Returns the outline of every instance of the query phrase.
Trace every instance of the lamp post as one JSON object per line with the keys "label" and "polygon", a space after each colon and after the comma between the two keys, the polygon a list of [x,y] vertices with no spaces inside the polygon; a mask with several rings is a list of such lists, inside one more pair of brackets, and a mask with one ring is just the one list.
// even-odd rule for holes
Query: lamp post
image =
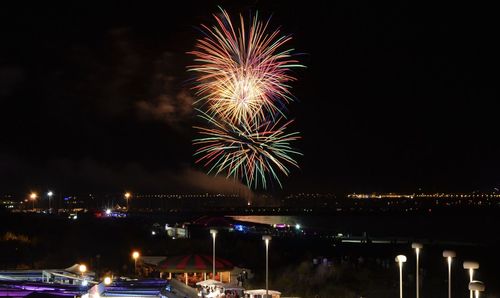
{"label": "lamp post", "polygon": [[137,265],[137,259],[139,258],[140,254],[138,251],[134,251],[132,254],[132,258],[134,259],[134,274],[138,275],[137,274],[137,268],[136,263]]}
{"label": "lamp post", "polygon": [[53,192],[52,191],[48,191],[47,193],[49,204],[49,213],[51,213],[51,199],[53,195]]}
{"label": "lamp post", "polygon": [[398,255],[397,257],[396,255],[395,261],[398,263],[399,267],[399,271],[400,289],[400,298],[403,298],[403,282],[402,278],[403,264],[404,263],[408,260],[407,259],[405,255]]}
{"label": "lamp post", "polygon": [[127,192],[124,194],[125,200],[126,198],[127,212],[129,211],[129,200],[131,196],[131,193],[130,192]]}
{"label": "lamp post", "polygon": [[[470,281],[471,283],[473,280],[473,274],[475,269],[479,269],[479,263],[478,263],[474,261],[464,261],[463,264],[463,268],[469,271]],[[474,291],[470,290],[470,298],[473,298],[473,292]]]}
{"label": "lamp post", "polygon": [[212,236],[213,242],[213,265],[212,276],[215,281],[216,265],[215,267],[216,261],[216,252],[215,254],[216,246],[216,236],[218,232],[218,231],[214,229],[210,229],[210,232]]}
{"label": "lamp post", "polygon": [[269,252],[268,254],[269,248],[269,243],[272,238],[272,237],[268,235],[265,235],[261,238],[265,241],[266,253],[266,298],[270,297],[269,296],[268,294],[269,290],[269,260]]}
{"label": "lamp post", "polygon": [[445,250],[444,252],[443,250],[443,257],[447,259],[448,269],[448,298],[451,298],[451,283],[452,285],[451,276],[451,270],[452,260],[455,256],[456,258],[456,253],[453,251],[449,250]]}
{"label": "lamp post", "polygon": [[474,281],[474,280],[469,283],[469,289],[470,291],[475,293],[475,298],[479,298],[479,294],[485,290],[485,286],[483,282],[479,281]]}
{"label": "lamp post", "polygon": [[30,200],[32,200],[33,212],[35,209],[35,202],[38,196],[37,197],[37,193],[33,192],[32,192],[29,197],[30,197]]}
{"label": "lamp post", "polygon": [[78,266],[78,268],[81,274],[82,278],[82,286],[83,284],[84,278],[84,274],[87,270],[87,269],[86,265],[82,264]]}
{"label": "lamp post", "polygon": [[419,290],[420,286],[419,279],[419,257],[420,251],[423,247],[424,246],[420,243],[412,243],[412,248],[415,249],[416,257],[416,298],[419,298]]}

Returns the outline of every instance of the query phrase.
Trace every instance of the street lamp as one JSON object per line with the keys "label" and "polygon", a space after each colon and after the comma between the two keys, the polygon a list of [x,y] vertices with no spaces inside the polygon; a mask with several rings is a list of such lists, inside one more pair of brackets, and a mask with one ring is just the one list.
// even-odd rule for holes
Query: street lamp
{"label": "street lamp", "polygon": [[407,259],[405,255],[398,255],[397,257],[396,255],[395,261],[398,263],[399,267],[399,271],[400,289],[400,298],[403,298],[403,282],[402,278],[403,264],[404,263],[408,260]]}
{"label": "street lamp", "polygon": [[129,200],[131,196],[131,193],[130,192],[126,192],[124,195],[124,196],[126,200],[127,208],[127,212],[129,209]]}
{"label": "street lamp", "polygon": [[37,198],[38,197],[36,192],[32,192],[29,197],[30,197],[30,200],[32,200],[33,208],[33,212],[35,209],[35,202]]}
{"label": "street lamp", "polygon": [[86,265],[82,264],[78,266],[78,268],[82,276],[82,285],[83,283],[84,277],[84,273],[88,270],[87,269]]}
{"label": "street lamp", "polygon": [[424,246],[420,243],[412,243],[412,248],[415,249],[416,257],[416,298],[419,298],[419,290],[420,286],[419,279],[419,257],[420,251],[423,247]]}
{"label": "street lamp", "polygon": [[106,285],[110,285],[112,282],[112,278],[108,276],[107,275],[104,279],[104,284]]}
{"label": "street lamp", "polygon": [[445,250],[444,252],[443,250],[443,257],[447,259],[448,267],[448,298],[451,298],[451,282],[452,284],[451,277],[451,270],[452,260],[455,256],[456,258],[456,253],[453,251],[449,250]]}
{"label": "street lamp", "polygon": [[268,280],[269,272],[269,261],[268,263],[269,256],[268,252],[269,248],[269,243],[272,238],[272,237],[268,235],[264,235],[261,239],[265,241],[266,251],[266,298],[270,297],[269,296],[268,294],[269,288],[268,284],[269,278]]}
{"label": "street lamp", "polygon": [[[470,281],[471,283],[473,280],[473,274],[475,269],[479,269],[479,263],[472,261],[464,261],[463,264],[463,268],[469,271]],[[473,298],[473,292],[474,291],[470,290],[470,298]]]}
{"label": "street lamp", "polygon": [[87,270],[87,269],[86,265],[82,264],[80,265],[79,266],[79,270],[83,275]]}
{"label": "street lamp", "polygon": [[139,258],[140,254],[138,251],[134,251],[132,254],[132,258],[134,259],[134,274],[137,274],[137,268],[136,263],[137,265],[137,259]]}
{"label": "street lamp", "polygon": [[483,282],[479,281],[474,281],[474,280],[469,283],[469,289],[472,293],[473,290],[475,293],[475,298],[479,298],[479,292],[483,292],[485,290],[485,286]]}
{"label": "street lamp", "polygon": [[53,192],[52,191],[48,191],[47,194],[49,202],[49,211],[51,214],[51,199],[53,195]]}
{"label": "street lamp", "polygon": [[213,265],[212,276],[215,281],[215,274],[216,268],[215,269],[216,256],[215,258],[216,254],[215,252],[216,250],[216,236],[218,232],[218,231],[214,229],[210,229],[210,234],[212,235],[213,243]]}

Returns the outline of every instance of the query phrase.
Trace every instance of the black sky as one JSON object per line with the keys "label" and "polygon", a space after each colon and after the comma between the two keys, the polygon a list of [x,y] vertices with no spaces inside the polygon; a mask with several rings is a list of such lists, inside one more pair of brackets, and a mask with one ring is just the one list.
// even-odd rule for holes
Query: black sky
{"label": "black sky", "polygon": [[406,2],[309,1],[296,4],[290,1],[179,1],[137,2],[133,5],[82,2],[50,7],[47,2],[34,6],[25,2],[10,6],[1,3],[0,94],[0,193],[22,193],[29,189],[55,187],[68,191],[115,191],[128,188],[143,192],[164,191],[211,191],[237,189],[232,183],[202,176],[192,157],[192,97],[185,68],[192,59],[185,53],[192,49],[200,34],[195,27],[202,23],[209,23],[219,4],[234,14],[247,14],[258,9],[261,15],[272,16],[271,24],[293,34],[292,44],[301,54],[300,59],[308,68],[297,72],[298,81],[293,84],[293,91],[299,101],[291,106],[291,113],[296,120],[296,127],[304,136],[298,147],[305,155],[300,160],[301,168],[285,179],[284,192],[313,191],[325,192],[376,191],[455,191],[490,190],[500,185],[498,85],[498,19],[493,8],[478,4]]}

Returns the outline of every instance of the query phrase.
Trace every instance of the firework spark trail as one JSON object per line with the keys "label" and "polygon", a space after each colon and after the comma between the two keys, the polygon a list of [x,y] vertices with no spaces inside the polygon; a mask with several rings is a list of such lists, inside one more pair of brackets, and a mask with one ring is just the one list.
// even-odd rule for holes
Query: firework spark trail
{"label": "firework spark trail", "polygon": [[202,111],[199,111],[201,117],[211,124],[213,128],[195,127],[201,136],[192,143],[199,147],[194,156],[199,156],[196,162],[203,162],[205,167],[210,167],[209,173],[221,174],[225,172],[228,178],[232,176],[238,179],[242,179],[249,187],[257,188],[259,185],[266,189],[268,178],[273,178],[281,186],[278,171],[287,176],[290,172],[289,166],[299,167],[291,155],[301,155],[301,153],[293,149],[290,143],[300,138],[297,132],[284,133],[293,120],[281,124],[281,120],[271,123],[262,124],[256,129],[252,129],[245,126],[236,126],[228,122],[219,122]]}
{"label": "firework spark trail", "polygon": [[195,88],[198,99],[195,103],[198,114],[208,125],[195,127],[200,137],[192,142],[198,148],[195,153],[197,163],[201,163],[216,175],[224,173],[227,178],[241,179],[250,188],[266,187],[275,180],[281,187],[280,175],[289,176],[290,167],[299,167],[294,157],[301,154],[290,145],[301,137],[298,132],[286,133],[292,121],[286,120],[285,105],[294,100],[288,83],[295,80],[291,73],[291,68],[304,67],[291,57],[293,49],[282,49],[290,40],[291,36],[281,36],[279,30],[268,31],[269,22],[260,22],[256,13],[248,27],[240,14],[240,27],[235,27],[226,11],[221,9],[222,16],[213,15],[217,24],[211,27],[201,25],[206,36],[198,41],[194,51],[188,53],[195,56],[195,65],[188,66],[188,70],[197,74]]}
{"label": "firework spark trail", "polygon": [[290,69],[296,67],[304,67],[291,57],[292,49],[279,50],[292,38],[288,36],[279,36],[281,31],[277,30],[267,34],[268,22],[264,23],[258,20],[257,14],[248,29],[240,15],[240,29],[235,29],[227,12],[222,10],[223,17],[214,15],[217,25],[210,27],[202,25],[206,36],[198,41],[195,50],[189,53],[195,56],[195,65],[188,66],[189,70],[198,73],[197,83],[195,87],[199,99],[196,103],[207,106],[207,110],[213,115],[222,118],[235,124],[242,123],[247,125],[251,123],[258,124],[271,118],[284,116],[280,107],[293,100],[287,83],[296,80],[290,73]]}

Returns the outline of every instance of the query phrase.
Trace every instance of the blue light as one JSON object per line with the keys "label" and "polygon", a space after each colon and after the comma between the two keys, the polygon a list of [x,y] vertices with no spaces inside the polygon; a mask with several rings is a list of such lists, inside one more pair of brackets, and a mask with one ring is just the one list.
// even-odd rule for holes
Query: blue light
{"label": "blue light", "polygon": [[237,224],[238,225],[235,225],[233,226],[236,231],[243,232],[247,229],[245,226]]}

